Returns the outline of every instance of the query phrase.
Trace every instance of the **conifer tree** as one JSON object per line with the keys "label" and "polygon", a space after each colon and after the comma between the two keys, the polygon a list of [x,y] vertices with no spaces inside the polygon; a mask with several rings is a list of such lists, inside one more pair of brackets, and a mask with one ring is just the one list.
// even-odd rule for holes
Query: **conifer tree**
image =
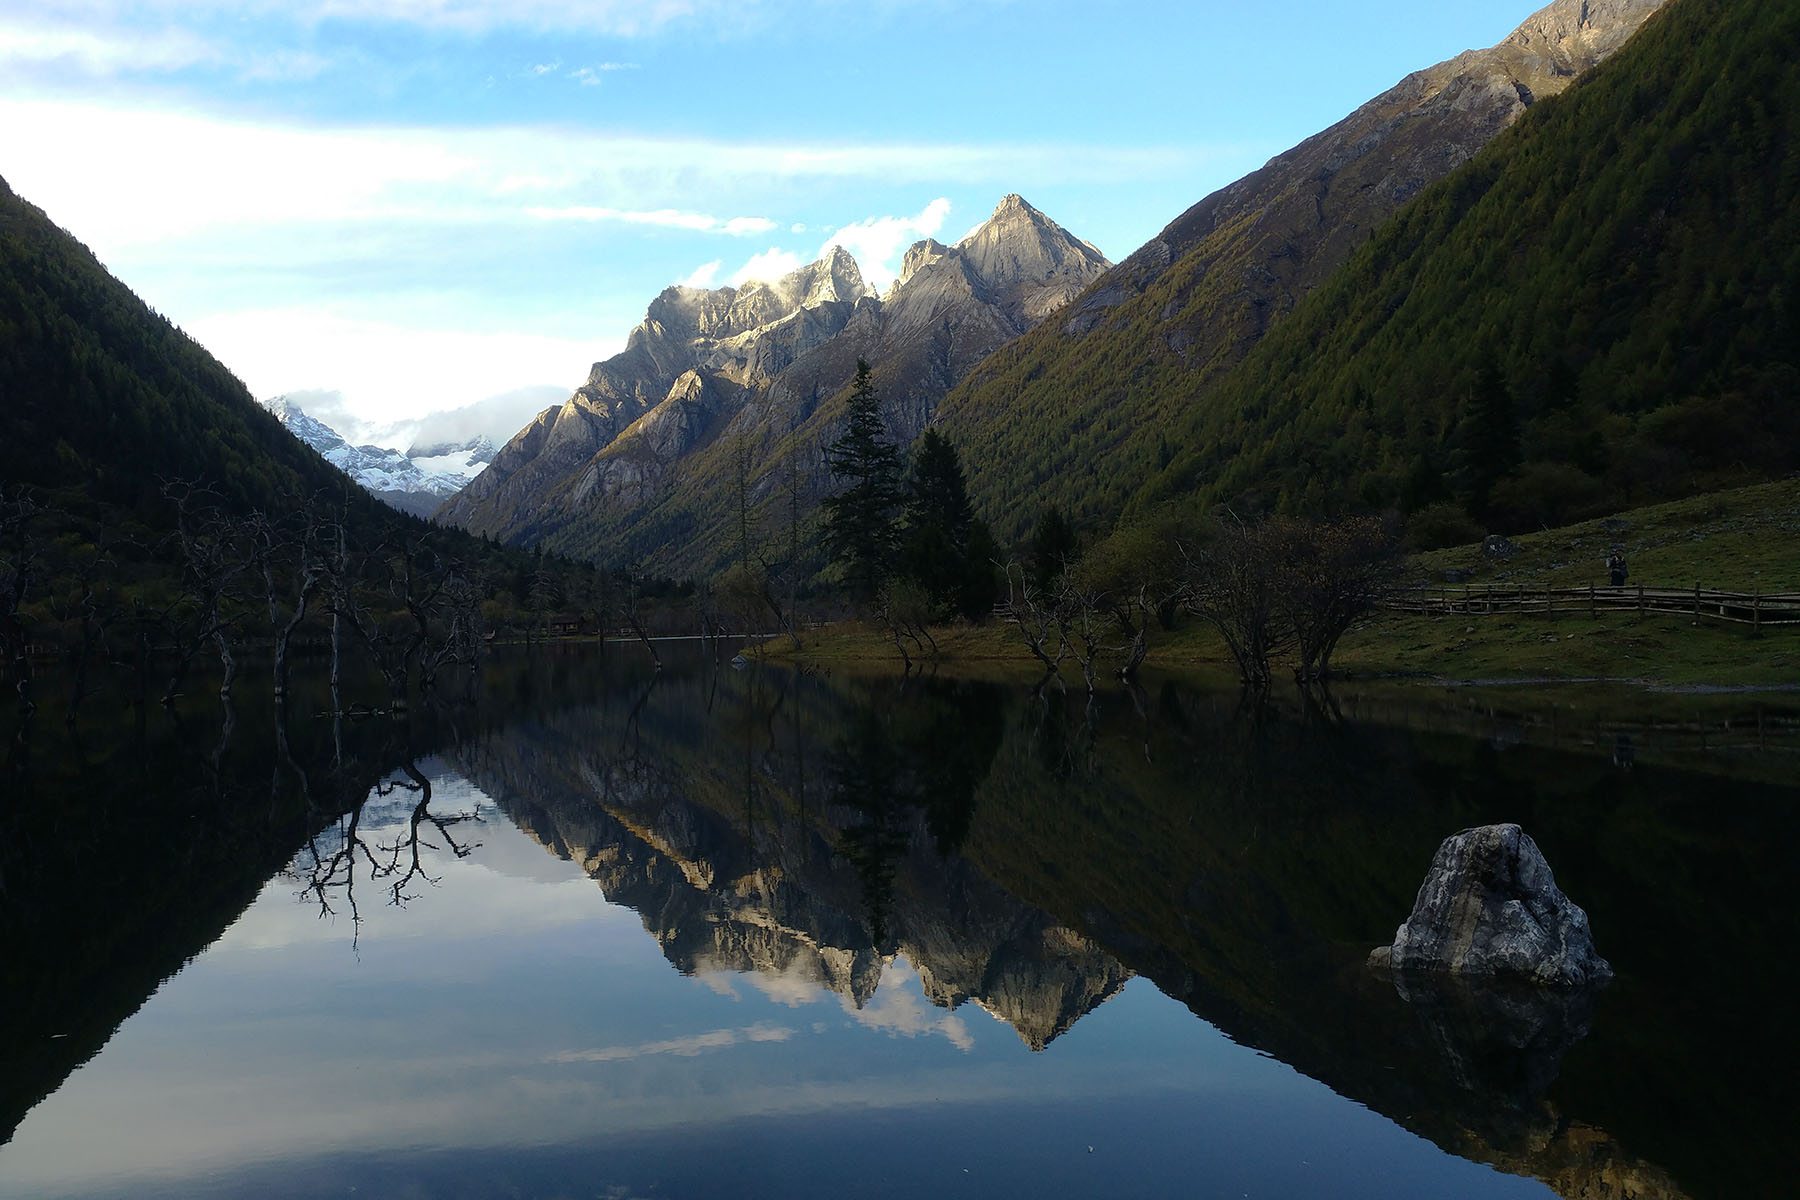
{"label": "conifer tree", "polygon": [[906,483],[905,518],[901,558],[904,571],[928,593],[932,608],[939,616],[954,612],[978,620],[991,610],[1000,590],[995,563],[1000,554],[988,527],[974,516],[959,455],[950,441],[936,429],[927,429],[916,443]]}
{"label": "conifer tree", "polygon": [[878,400],[867,362],[859,358],[843,433],[825,451],[832,474],[844,484],[843,490],[823,502],[826,544],[833,561],[842,565],[847,588],[858,601],[872,600],[885,580],[898,545],[896,517],[901,497],[899,461],[895,447],[886,440]]}
{"label": "conifer tree", "polygon": [[1047,507],[1039,518],[1030,543],[1030,550],[1033,566],[1033,581],[1040,593],[1048,593],[1069,563],[1079,556],[1079,543],[1075,532],[1058,506],[1052,504]]}
{"label": "conifer tree", "polygon": [[961,464],[953,445],[936,430],[927,428],[915,446],[906,486],[903,560],[906,571],[926,589],[936,605],[953,601],[960,587],[969,531],[973,519]]}

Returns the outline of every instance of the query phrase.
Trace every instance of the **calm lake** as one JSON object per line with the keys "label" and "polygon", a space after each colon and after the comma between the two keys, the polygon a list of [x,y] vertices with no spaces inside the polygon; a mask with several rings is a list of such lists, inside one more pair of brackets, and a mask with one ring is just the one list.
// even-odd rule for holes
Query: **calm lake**
{"label": "calm lake", "polygon": [[[1787,1195],[1800,1157],[1794,1096],[1800,709],[1795,697],[1371,686],[1249,714],[1231,693],[1168,677],[1101,694],[880,674],[829,677],[672,649],[653,673],[639,648],[512,650],[409,716],[330,720],[321,680],[309,680],[280,721],[248,667],[229,710],[197,685],[174,714],[97,696],[71,733],[44,680],[35,719],[5,715],[0,794],[0,1195],[8,1197],[748,1197],[957,1196],[1731,1197]],[[1437,843],[1470,824],[1517,820],[1538,843],[1618,974],[1598,995],[1555,997],[1452,987],[1401,990],[1362,965],[1406,915]]]}

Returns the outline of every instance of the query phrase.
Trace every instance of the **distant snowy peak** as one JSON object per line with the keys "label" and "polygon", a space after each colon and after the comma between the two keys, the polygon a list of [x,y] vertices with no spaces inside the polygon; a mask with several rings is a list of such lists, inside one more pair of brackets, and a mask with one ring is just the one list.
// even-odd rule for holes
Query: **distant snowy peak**
{"label": "distant snowy peak", "polygon": [[399,508],[420,515],[430,515],[443,500],[461,490],[495,453],[490,439],[480,436],[461,446],[421,447],[434,452],[426,455],[369,445],[353,446],[329,426],[311,416],[283,395],[263,403],[289,431],[366,489]]}
{"label": "distant snowy peak", "polygon": [[405,451],[406,456],[417,463],[427,459],[447,458],[457,456],[468,462],[485,464],[493,459],[497,449],[493,441],[485,433],[459,442],[443,441],[428,443],[416,442]]}

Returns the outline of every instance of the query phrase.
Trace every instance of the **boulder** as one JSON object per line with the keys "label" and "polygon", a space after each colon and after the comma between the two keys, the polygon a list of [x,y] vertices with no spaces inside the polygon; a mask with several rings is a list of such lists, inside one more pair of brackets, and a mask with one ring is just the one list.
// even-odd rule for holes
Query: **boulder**
{"label": "boulder", "polygon": [[1397,930],[1393,945],[1377,949],[1369,958],[1372,967],[1521,981],[1540,986],[1575,988],[1609,979],[1613,970],[1594,948],[1585,912],[1561,893],[1540,850],[1518,825],[1508,823],[1469,828],[1445,840],[1438,848],[1409,918]]}
{"label": "boulder", "polygon": [[1485,539],[1483,543],[1483,552],[1486,557],[1501,560],[1509,559],[1518,553],[1518,547],[1511,541],[1502,535],[1490,534]]}

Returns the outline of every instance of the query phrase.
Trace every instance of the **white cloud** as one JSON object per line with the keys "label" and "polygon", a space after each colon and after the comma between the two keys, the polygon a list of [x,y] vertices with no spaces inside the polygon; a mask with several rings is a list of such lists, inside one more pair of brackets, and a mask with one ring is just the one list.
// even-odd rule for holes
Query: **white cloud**
{"label": "white cloud", "polygon": [[750,236],[765,233],[777,228],[776,223],[766,218],[756,217],[721,218],[709,215],[669,209],[651,210],[623,210],[601,206],[577,206],[558,207],[532,207],[525,210],[529,216],[542,220],[571,220],[593,222],[615,222],[676,228],[700,232],[715,232],[733,236]]}
{"label": "white cloud", "polygon": [[534,207],[525,210],[531,217],[542,220],[570,220],[592,222],[616,222],[676,228],[707,232],[720,224],[718,218],[702,214],[686,213],[671,209],[648,211],[630,211],[601,206],[568,206],[560,208]]}
{"label": "white cloud", "polygon": [[731,276],[731,283],[735,286],[750,280],[769,282],[775,281],[806,264],[797,254],[775,247],[752,257]]}
{"label": "white cloud", "polygon": [[621,71],[640,69],[637,63],[604,62],[596,65],[581,67],[571,73],[571,77],[578,81],[582,86],[597,86],[601,84],[605,74]]}
{"label": "white cloud", "polygon": [[688,276],[677,281],[677,286],[702,289],[709,289],[714,287],[723,264],[721,260],[715,259],[699,267]]}
{"label": "white cloud", "polygon": [[778,228],[777,223],[766,218],[756,217],[738,217],[727,220],[721,228],[722,232],[736,236],[753,236],[770,232]]}
{"label": "white cloud", "polygon": [[835,245],[841,246],[856,258],[866,280],[875,287],[885,289],[898,276],[901,257],[906,249],[920,239],[933,236],[941,229],[951,207],[948,199],[942,197],[932,200],[918,215],[910,217],[885,216],[869,218],[838,229],[820,247],[821,258]]}
{"label": "white cloud", "polygon": [[548,1056],[546,1061],[560,1063],[606,1062],[625,1061],[658,1055],[693,1057],[711,1051],[748,1043],[785,1042],[795,1037],[795,1030],[760,1023],[739,1029],[722,1029],[665,1040],[626,1046],[613,1046],[558,1052]]}
{"label": "white cloud", "polygon": [[598,340],[557,338],[537,334],[459,329],[420,329],[351,318],[313,309],[243,311],[205,317],[188,324],[187,331],[237,374],[260,398],[304,388],[341,392],[341,411],[375,424],[431,411],[458,407],[538,382],[568,392],[585,377],[590,364],[620,350],[623,344],[601,345]]}
{"label": "white cloud", "polygon": [[[1111,184],[1183,171],[1205,151],[1064,146],[880,145],[801,146],[619,136],[553,128],[294,128],[127,107],[0,99],[8,181],[99,249],[163,240],[215,226],[384,219],[416,226],[420,221],[517,220],[528,211],[574,219],[623,219],[749,234],[774,229],[764,218],[713,217],[673,207],[683,195],[732,194],[775,181],[863,181],[891,188],[951,182],[1026,187],[1034,179],[1088,174]],[[833,235],[877,273],[910,241],[936,231],[948,202],[936,201],[917,216],[870,218]],[[118,203],[121,179],[135,180],[130,204]],[[670,202],[666,209],[644,205],[645,199]]]}
{"label": "white cloud", "polygon": [[126,70],[172,71],[203,63],[217,63],[223,56],[221,51],[206,40],[178,29],[125,37],[86,29],[0,24],[0,63],[15,65],[27,63],[68,63],[89,74],[112,75]]}
{"label": "white cloud", "polygon": [[974,1040],[965,1023],[955,1014],[927,1004],[921,990],[907,986],[918,975],[904,960],[896,959],[886,967],[876,994],[869,1003],[859,1009],[843,999],[843,1008],[857,1023],[867,1028],[886,1032],[891,1036],[941,1036],[966,1053],[973,1048]]}
{"label": "white cloud", "polygon": [[[9,181],[101,250],[138,243],[153,243],[214,227],[397,217],[455,199],[444,192],[479,172],[479,161],[459,153],[449,141],[396,131],[356,133],[269,128],[181,115],[83,105],[0,101],[0,127],[5,130]],[[120,203],[120,180],[133,180],[130,203]]]}
{"label": "white cloud", "polygon": [[170,73],[197,67],[218,68],[243,80],[264,81],[313,79],[331,67],[329,60],[311,53],[291,50],[249,49],[218,42],[172,26],[144,29],[105,25],[81,26],[58,22],[17,22],[0,17],[0,67],[51,66],[62,75],[116,76],[145,73]]}
{"label": "white cloud", "polygon": [[362,24],[386,23],[473,34],[505,28],[606,34],[623,37],[651,36],[673,25],[701,22],[727,30],[751,29],[756,15],[769,6],[768,0],[35,0],[22,0],[23,4],[76,20],[165,24],[171,20],[276,19],[305,28],[327,21]]}

